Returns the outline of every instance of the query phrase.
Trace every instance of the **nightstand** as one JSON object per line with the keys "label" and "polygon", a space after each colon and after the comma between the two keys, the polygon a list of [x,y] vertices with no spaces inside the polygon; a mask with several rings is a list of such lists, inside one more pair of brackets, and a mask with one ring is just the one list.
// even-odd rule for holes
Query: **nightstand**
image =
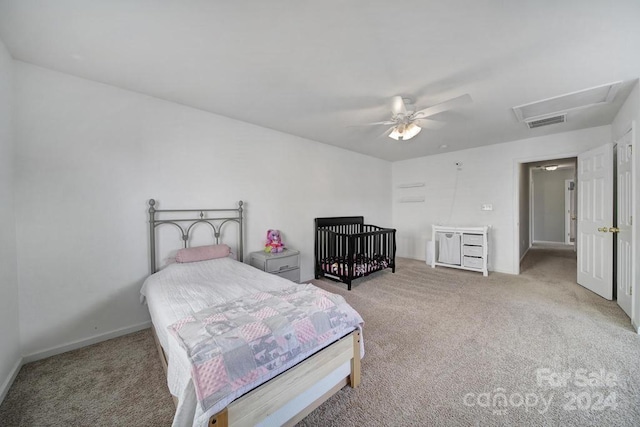
{"label": "nightstand", "polygon": [[300,254],[298,250],[285,249],[280,253],[267,253],[263,251],[258,251],[250,253],[250,265],[268,273],[274,274],[292,281],[300,283]]}

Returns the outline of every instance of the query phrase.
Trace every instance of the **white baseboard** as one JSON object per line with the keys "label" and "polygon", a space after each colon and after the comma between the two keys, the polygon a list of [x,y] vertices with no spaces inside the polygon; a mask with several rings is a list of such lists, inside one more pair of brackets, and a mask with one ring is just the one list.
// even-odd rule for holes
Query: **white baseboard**
{"label": "white baseboard", "polygon": [[636,332],[640,335],[640,328],[632,319],[632,326]]}
{"label": "white baseboard", "polygon": [[24,359],[20,358],[16,363],[13,368],[10,374],[0,388],[0,403],[3,401],[19,372],[21,368],[24,363]]}
{"label": "white baseboard", "polygon": [[59,346],[54,347],[24,356],[22,360],[23,364],[32,362],[63,353],[74,350],[94,344],[114,338],[136,332],[151,327],[151,321],[147,321],[142,323],[122,328],[109,332],[98,335]]}
{"label": "white baseboard", "polygon": [[571,244],[566,244],[565,242],[545,241],[534,241],[533,240],[532,245],[539,244],[547,245],[562,246],[574,246]]}
{"label": "white baseboard", "polygon": [[512,275],[518,275],[513,271],[509,270],[509,271],[501,269],[488,269],[489,273],[495,272],[496,273],[500,273]]}
{"label": "white baseboard", "polygon": [[531,248],[531,246],[529,246],[525,251],[523,255],[521,256],[520,260],[520,264],[522,264],[522,262],[525,257]]}

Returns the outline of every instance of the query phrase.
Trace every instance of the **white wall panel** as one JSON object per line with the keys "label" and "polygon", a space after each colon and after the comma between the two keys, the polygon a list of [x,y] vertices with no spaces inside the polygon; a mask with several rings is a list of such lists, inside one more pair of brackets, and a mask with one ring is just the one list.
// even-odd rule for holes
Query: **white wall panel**
{"label": "white wall panel", "polygon": [[20,361],[18,294],[16,239],[14,207],[13,167],[14,147],[12,132],[12,58],[0,39],[0,336],[2,340],[0,347],[0,402]]}

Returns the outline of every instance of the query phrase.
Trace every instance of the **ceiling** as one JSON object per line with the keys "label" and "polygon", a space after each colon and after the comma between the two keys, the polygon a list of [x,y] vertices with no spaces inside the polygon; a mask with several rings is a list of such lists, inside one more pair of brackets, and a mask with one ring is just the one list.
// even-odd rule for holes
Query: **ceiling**
{"label": "ceiling", "polygon": [[[0,0],[0,35],[14,59],[145,94],[335,146],[392,161],[595,126],[609,124],[640,74],[640,0],[550,0],[328,1],[100,0]],[[511,107],[616,81],[625,82],[612,104],[570,114],[566,123],[531,129],[517,121]],[[431,117],[447,123],[441,130],[425,129],[411,141],[397,142],[381,135],[385,127],[353,126],[390,118],[390,100],[395,94],[410,98],[422,109],[468,92],[474,103]]]}

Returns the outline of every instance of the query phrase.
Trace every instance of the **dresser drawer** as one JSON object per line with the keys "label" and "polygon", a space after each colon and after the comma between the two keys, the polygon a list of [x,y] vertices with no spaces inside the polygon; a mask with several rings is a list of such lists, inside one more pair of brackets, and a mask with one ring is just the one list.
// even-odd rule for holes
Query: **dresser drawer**
{"label": "dresser drawer", "polygon": [[483,247],[481,246],[477,246],[463,245],[463,255],[467,256],[478,257],[482,257],[483,255]]}
{"label": "dresser drawer", "polygon": [[300,270],[299,268],[295,268],[293,269],[292,269],[280,272],[273,273],[274,275],[279,276],[297,283],[301,282],[300,281]]}
{"label": "dresser drawer", "polygon": [[463,234],[463,244],[468,245],[476,245],[480,246],[483,245],[483,235],[481,234],[465,234],[467,233]]}
{"label": "dresser drawer", "polygon": [[483,267],[483,259],[481,258],[465,256],[463,258],[463,266],[465,267],[482,269]]}
{"label": "dresser drawer", "polygon": [[285,256],[274,258],[270,258],[266,260],[265,271],[267,272],[274,273],[291,269],[299,267],[299,254],[296,253],[289,256]]}

